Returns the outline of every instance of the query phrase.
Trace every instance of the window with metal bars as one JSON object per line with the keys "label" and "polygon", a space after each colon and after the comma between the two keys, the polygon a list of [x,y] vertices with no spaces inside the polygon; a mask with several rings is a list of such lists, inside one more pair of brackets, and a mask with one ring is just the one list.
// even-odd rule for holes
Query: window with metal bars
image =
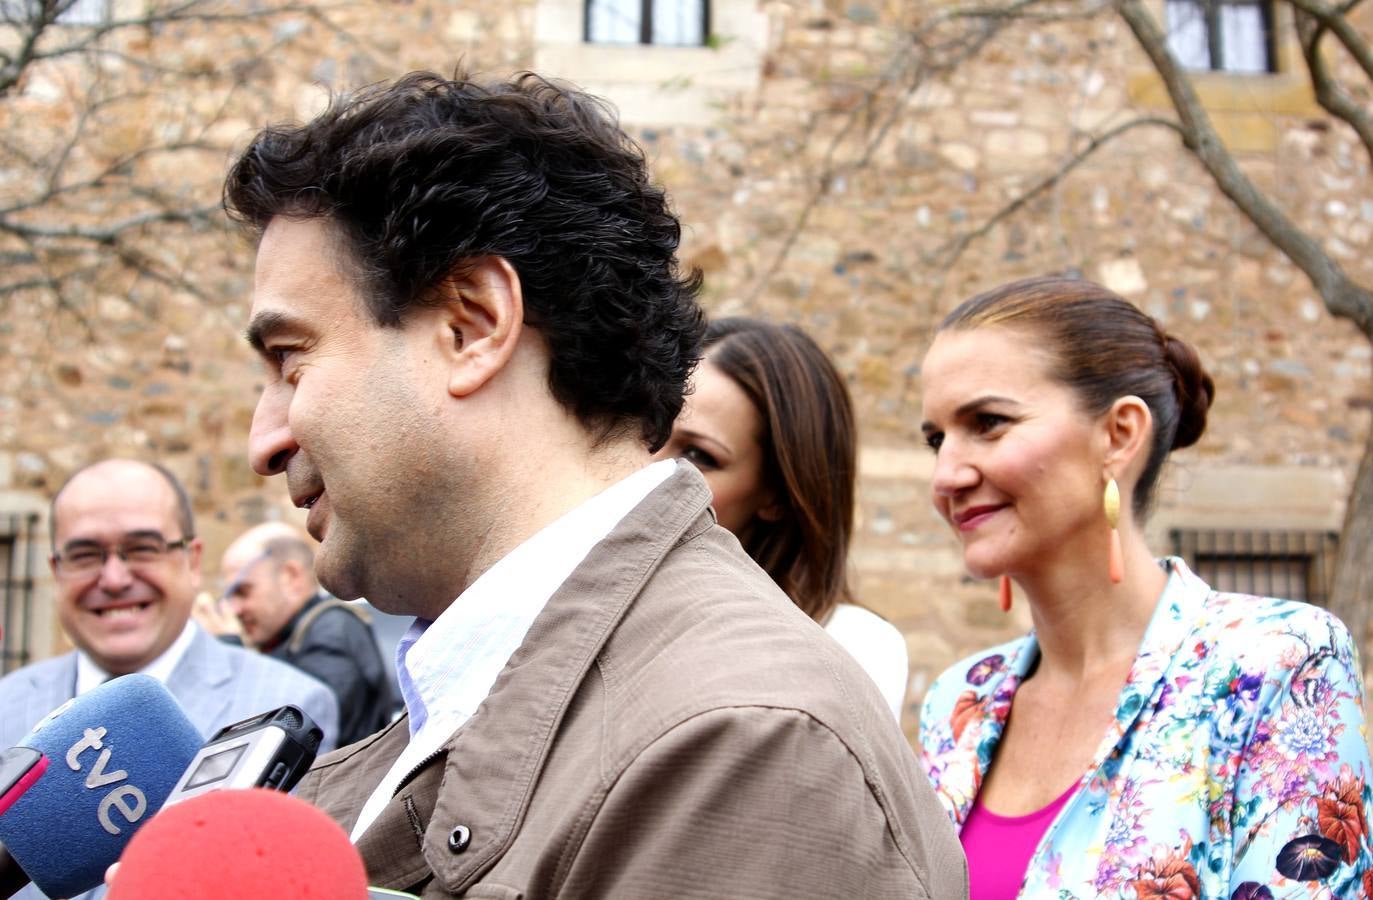
{"label": "window with metal bars", "polygon": [[32,660],[34,564],[38,515],[31,513],[0,516],[0,626],[4,627],[0,640],[0,674],[7,673],[26,664]]}
{"label": "window with metal bars", "polygon": [[1238,592],[1303,601],[1323,606],[1329,601],[1339,534],[1332,531],[1296,531],[1175,529],[1169,532],[1173,555],[1181,556],[1196,574],[1218,591]]}
{"label": "window with metal bars", "polygon": [[584,41],[592,43],[662,45],[673,46],[703,46],[708,42],[710,31],[710,0],[586,0]]}
{"label": "window with metal bars", "polygon": [[1166,14],[1169,50],[1186,69],[1261,74],[1277,71],[1273,23],[1273,5],[1271,0],[1166,0]]}

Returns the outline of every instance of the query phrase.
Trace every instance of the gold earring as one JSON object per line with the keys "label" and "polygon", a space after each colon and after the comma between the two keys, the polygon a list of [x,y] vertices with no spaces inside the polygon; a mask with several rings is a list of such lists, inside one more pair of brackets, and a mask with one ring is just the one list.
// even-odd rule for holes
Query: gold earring
{"label": "gold earring", "polygon": [[1111,582],[1115,584],[1121,583],[1124,577],[1123,564],[1123,551],[1118,528],[1120,513],[1120,495],[1117,483],[1112,476],[1106,483],[1103,499],[1104,512],[1111,531],[1108,565],[1108,572]]}
{"label": "gold earring", "polygon": [[999,585],[999,601],[1000,607],[1003,613],[1008,613],[1011,609],[1013,597],[1011,579],[1006,575],[1001,575]]}

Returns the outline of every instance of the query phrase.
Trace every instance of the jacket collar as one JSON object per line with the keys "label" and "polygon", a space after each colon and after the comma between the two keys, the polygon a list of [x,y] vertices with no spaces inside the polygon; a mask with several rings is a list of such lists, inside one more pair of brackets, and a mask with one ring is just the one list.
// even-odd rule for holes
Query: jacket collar
{"label": "jacket collar", "polygon": [[[448,893],[460,894],[494,864],[509,846],[522,821],[554,737],[576,691],[608,639],[664,556],[674,545],[712,526],[709,489],[695,468],[679,463],[677,470],[630,513],[555,592],[477,711],[435,755],[412,771],[374,823],[360,837],[356,846],[369,863],[369,879],[376,885],[403,889],[415,886],[431,871]],[[404,747],[408,730],[400,721],[374,738],[377,748],[366,763],[380,775]],[[458,825],[467,828],[471,841],[463,853],[449,851],[449,837]],[[366,796],[366,786],[360,783],[352,789],[361,794],[354,820]],[[351,748],[340,763],[374,742]]]}
{"label": "jacket collar", "polygon": [[[941,758],[938,793],[960,827],[966,820],[1009,717],[1016,690],[1038,663],[1040,651],[1034,632],[973,663],[964,677],[973,687],[958,697],[952,715],[955,730],[963,723],[954,748]],[[1165,674],[1200,617],[1211,588],[1189,571],[1182,559],[1171,557],[1160,561],[1169,575],[1116,704],[1113,720],[1097,747],[1082,783],[1103,785],[1115,776],[1120,757],[1113,753],[1141,717],[1156,704],[1167,682]]]}

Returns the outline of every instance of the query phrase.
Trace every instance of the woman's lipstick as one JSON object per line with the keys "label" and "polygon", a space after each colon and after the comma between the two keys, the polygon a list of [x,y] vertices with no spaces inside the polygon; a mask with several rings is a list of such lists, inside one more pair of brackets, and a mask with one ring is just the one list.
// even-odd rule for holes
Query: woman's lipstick
{"label": "woman's lipstick", "polygon": [[1005,504],[999,505],[983,505],[971,507],[960,512],[954,516],[954,524],[962,532],[972,531],[981,526],[985,521],[1005,507]]}

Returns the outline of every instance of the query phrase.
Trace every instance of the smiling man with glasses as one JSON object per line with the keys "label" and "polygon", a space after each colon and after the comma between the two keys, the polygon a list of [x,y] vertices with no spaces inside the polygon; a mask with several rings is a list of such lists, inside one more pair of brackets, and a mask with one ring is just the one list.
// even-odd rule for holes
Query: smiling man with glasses
{"label": "smiling man with glasses", "polygon": [[328,688],[315,679],[277,661],[220,643],[190,620],[192,603],[201,582],[202,542],[196,537],[189,500],[177,480],[161,466],[129,460],[106,460],[77,471],[53,498],[50,519],[52,546],[50,561],[56,585],[58,618],[76,651],[31,665],[0,679],[0,747],[16,744],[34,723],[64,701],[117,676],[140,671],[163,681],[205,736],[225,725],[286,704],[298,705],[321,725],[331,746],[337,737],[337,703]]}
{"label": "smiling man with glasses", "polygon": [[58,617],[65,631],[81,651],[77,658],[78,693],[108,677],[132,673],[149,667],[171,669],[179,661],[195,632],[186,628],[191,604],[200,582],[201,542],[194,537],[190,508],[174,479],[151,465],[112,459],[92,466],[74,475],[53,500],[50,524],[54,550],[51,561],[58,588]]}

